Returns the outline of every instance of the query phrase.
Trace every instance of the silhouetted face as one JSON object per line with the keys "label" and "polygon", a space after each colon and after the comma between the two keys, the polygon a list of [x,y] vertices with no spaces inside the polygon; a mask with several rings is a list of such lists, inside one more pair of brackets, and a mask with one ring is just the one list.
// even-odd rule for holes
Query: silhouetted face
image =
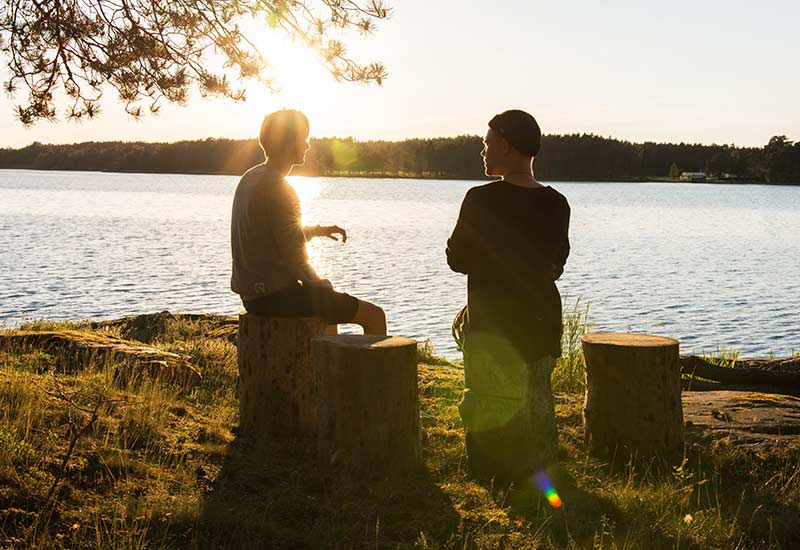
{"label": "silhouetted face", "polygon": [[307,129],[303,132],[298,132],[296,138],[289,151],[290,159],[292,165],[300,165],[304,164],[307,151],[309,150],[310,146],[308,139],[309,137],[309,130]]}
{"label": "silhouetted face", "polygon": [[484,139],[484,147],[481,154],[484,160],[485,172],[486,176],[503,176],[506,172],[506,162],[510,147],[504,139],[490,128],[487,133]]}

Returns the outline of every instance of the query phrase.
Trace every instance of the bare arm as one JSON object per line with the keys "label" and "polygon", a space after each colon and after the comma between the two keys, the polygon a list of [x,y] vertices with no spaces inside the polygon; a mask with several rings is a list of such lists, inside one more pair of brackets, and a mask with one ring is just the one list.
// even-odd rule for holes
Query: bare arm
{"label": "bare arm", "polygon": [[314,226],[307,226],[303,227],[303,232],[305,236],[305,240],[308,241],[316,237],[326,237],[338,241],[338,237],[335,235],[340,235],[344,244],[347,240],[347,235],[346,230],[336,225],[328,226],[322,226],[318,224]]}

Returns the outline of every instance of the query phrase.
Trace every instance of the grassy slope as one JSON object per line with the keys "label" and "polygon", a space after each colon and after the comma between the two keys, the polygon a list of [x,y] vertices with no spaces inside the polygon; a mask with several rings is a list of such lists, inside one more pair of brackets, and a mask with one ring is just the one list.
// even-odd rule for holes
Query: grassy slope
{"label": "grassy slope", "polygon": [[[580,363],[576,340],[582,324],[579,316],[567,329],[566,348],[571,351],[553,377],[558,390],[572,390],[559,399],[557,407],[561,439],[561,460],[569,482],[558,487],[565,507],[553,510],[538,493],[526,490],[501,491],[474,483],[467,474],[462,430],[457,408],[462,386],[462,370],[450,365],[420,365],[421,412],[425,441],[425,471],[399,484],[342,479],[318,468],[302,443],[282,442],[260,447],[234,434],[237,420],[235,347],[224,338],[208,337],[208,327],[196,321],[169,322],[153,343],[164,349],[189,354],[204,376],[201,383],[190,387],[146,381],[121,386],[108,365],[88,365],[80,373],[58,374],[58,362],[50,355],[22,350],[0,351],[0,548],[444,548],[455,549],[524,548],[791,548],[800,546],[800,459],[797,449],[782,449],[766,455],[720,442],[713,448],[688,447],[686,463],[676,468],[601,463],[585,456],[581,438]],[[82,431],[54,494],[47,498],[71,441]],[[83,431],[98,403],[98,419]]]}

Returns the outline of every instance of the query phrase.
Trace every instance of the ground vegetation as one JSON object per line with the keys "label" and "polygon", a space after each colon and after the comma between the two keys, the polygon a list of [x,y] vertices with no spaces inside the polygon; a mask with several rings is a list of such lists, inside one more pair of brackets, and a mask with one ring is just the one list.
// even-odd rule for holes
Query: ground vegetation
{"label": "ground vegetation", "polygon": [[424,447],[424,470],[398,483],[341,477],[319,466],[303,441],[260,443],[237,435],[235,322],[228,318],[163,314],[101,323],[34,323],[20,329],[95,334],[102,338],[140,338],[140,344],[188,357],[201,378],[118,377],[112,356],[85,357],[80,369],[61,370],[57,350],[42,351],[17,342],[0,350],[0,546],[7,548],[367,548],[371,549],[678,548],[796,548],[800,542],[800,468],[798,446],[785,439],[777,446],[753,446],[724,440],[688,441],[683,461],[673,464],[644,461],[600,460],[587,456],[581,428],[582,370],[578,336],[586,329],[583,306],[576,306],[565,335],[565,353],[554,374],[562,467],[552,475],[564,506],[555,509],[537,488],[479,484],[468,475],[461,422],[457,407],[461,395],[463,371],[422,344],[419,379]]}

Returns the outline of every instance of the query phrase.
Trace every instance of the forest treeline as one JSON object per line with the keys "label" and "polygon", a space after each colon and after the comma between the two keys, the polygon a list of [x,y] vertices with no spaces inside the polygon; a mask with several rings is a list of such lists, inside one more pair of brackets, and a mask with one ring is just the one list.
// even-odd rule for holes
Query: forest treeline
{"label": "forest treeline", "polygon": [[[770,183],[800,183],[800,143],[794,143],[785,136],[775,136],[764,147],[738,147],[726,145],[635,143],[588,134],[545,135],[541,152],[536,161],[536,176],[544,180],[632,181],[656,178],[677,178],[681,172],[705,172],[715,178]],[[130,142],[92,142],[64,145],[33,144],[19,149],[0,149],[0,168],[7,168],[162,173],[240,174],[253,165],[263,161],[263,155],[256,140],[209,139],[168,143]],[[402,141],[358,141],[351,138],[312,138],[306,164],[294,172],[300,175],[484,179],[481,156],[482,138],[478,136],[459,136],[450,138],[410,139]]]}

